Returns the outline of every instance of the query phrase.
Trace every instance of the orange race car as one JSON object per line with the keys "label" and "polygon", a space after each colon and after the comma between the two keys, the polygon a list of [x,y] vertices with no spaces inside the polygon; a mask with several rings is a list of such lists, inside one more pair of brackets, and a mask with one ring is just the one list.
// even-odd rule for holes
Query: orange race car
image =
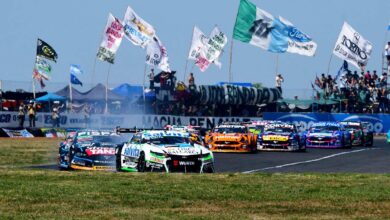
{"label": "orange race car", "polygon": [[251,152],[256,152],[257,144],[257,136],[250,132],[247,127],[241,124],[235,124],[223,124],[216,127],[210,132],[206,134],[205,138],[205,142],[211,151],[216,152],[240,152],[244,153]]}

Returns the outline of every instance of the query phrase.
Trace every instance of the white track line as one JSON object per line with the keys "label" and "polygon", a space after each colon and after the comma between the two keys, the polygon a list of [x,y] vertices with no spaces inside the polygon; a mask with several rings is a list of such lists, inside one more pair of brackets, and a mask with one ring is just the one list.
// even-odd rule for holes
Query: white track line
{"label": "white track line", "polygon": [[339,153],[330,155],[323,157],[315,159],[304,161],[297,162],[280,165],[271,167],[269,167],[258,169],[247,171],[242,172],[242,173],[247,174],[262,171],[273,169],[277,169],[285,167],[298,165],[301,164],[316,162],[327,159],[343,155],[348,154],[360,152],[370,150],[381,149],[379,148],[365,148],[367,149],[362,149],[358,150],[343,152]]}

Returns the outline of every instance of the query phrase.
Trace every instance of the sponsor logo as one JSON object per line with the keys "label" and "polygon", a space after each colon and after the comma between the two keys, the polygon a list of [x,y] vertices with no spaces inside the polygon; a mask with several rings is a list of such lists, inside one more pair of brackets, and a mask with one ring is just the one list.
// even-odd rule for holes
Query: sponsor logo
{"label": "sponsor logo", "polygon": [[268,141],[286,141],[290,138],[286,136],[272,135],[265,135],[267,136],[263,136],[263,140]]}
{"label": "sponsor logo", "polygon": [[124,154],[125,156],[134,157],[138,157],[140,153],[140,150],[136,148],[125,148],[124,150]]}
{"label": "sponsor logo", "polygon": [[90,148],[87,148],[85,151],[88,156],[99,155],[115,155],[115,149],[113,148],[94,147]]}
{"label": "sponsor logo", "polygon": [[356,32],[354,37],[356,41],[357,42],[355,43],[353,42],[345,36],[344,35],[342,41],[342,45],[343,45],[349,49],[347,50],[349,50],[356,55],[358,55],[360,59],[365,60],[369,57],[368,56],[367,53],[363,50],[359,48],[359,47],[356,43],[358,43],[360,36],[358,37],[356,36]]}

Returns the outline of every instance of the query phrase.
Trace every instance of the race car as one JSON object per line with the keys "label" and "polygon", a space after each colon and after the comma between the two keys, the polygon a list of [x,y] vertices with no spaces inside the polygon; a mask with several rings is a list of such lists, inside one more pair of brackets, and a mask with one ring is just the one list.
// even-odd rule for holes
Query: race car
{"label": "race car", "polygon": [[294,125],[286,123],[274,123],[265,125],[264,130],[260,137],[258,143],[259,141],[260,146],[259,150],[268,151],[305,151],[306,149],[304,144],[301,140],[301,138],[296,129]]}
{"label": "race car", "polygon": [[206,134],[205,138],[205,142],[211,151],[216,152],[240,152],[245,153],[252,152],[256,152],[257,148],[257,135],[250,133],[246,125],[231,123],[226,124],[222,124],[217,126],[208,133]]}
{"label": "race car", "polygon": [[390,129],[387,133],[387,143],[390,143]]}
{"label": "race car", "polygon": [[335,122],[319,122],[312,124],[308,131],[303,135],[306,139],[306,148],[338,148],[351,147],[351,134],[345,130],[344,126],[339,123]]}
{"label": "race car", "polygon": [[362,124],[361,122],[351,121],[343,121],[339,123],[343,125],[344,125],[345,129],[350,132],[352,140],[352,145],[355,146],[364,146],[362,145],[368,146],[372,146],[373,142],[373,134],[366,129],[364,129]]}
{"label": "race car", "polygon": [[260,140],[262,132],[263,134],[264,128],[267,124],[271,124],[276,122],[267,120],[262,120],[260,121],[253,121],[249,124],[247,126],[250,132],[256,135],[257,135],[257,149],[259,150],[261,149],[261,145]]}
{"label": "race car", "polygon": [[200,145],[204,145],[204,140],[202,137],[202,128],[199,126],[194,126],[188,125],[190,126],[176,125],[166,125],[165,128],[166,130],[173,131],[181,132],[190,133],[190,139]]}
{"label": "race car", "polygon": [[185,132],[194,133],[200,135],[201,131],[201,127],[199,126],[195,126],[187,125],[189,126],[179,125],[166,125],[165,128],[167,130],[174,131]]}
{"label": "race car", "polygon": [[76,132],[68,132],[64,141],[60,143],[59,148],[59,153],[57,158],[57,162],[60,168],[68,168],[67,163],[65,163],[65,160],[66,158],[70,147],[73,142],[73,140],[76,134]]}
{"label": "race car", "polygon": [[139,172],[152,171],[177,172],[214,173],[214,160],[213,153],[203,146],[196,143],[191,142],[190,133],[161,130],[151,130],[149,131],[142,131],[135,134],[130,141],[126,142],[123,146],[119,146],[116,151],[117,171]]}
{"label": "race car", "polygon": [[59,165],[60,169],[92,170],[115,170],[116,166],[115,150],[117,146],[123,143],[123,139],[113,131],[91,130],[84,130],[76,132],[76,133],[72,141],[68,144],[60,146],[59,151]]}
{"label": "race car", "polygon": [[372,132],[369,128],[370,123],[366,122],[361,122],[361,123],[363,130],[363,142],[365,146],[372,147],[374,143],[374,139],[373,136],[374,138],[373,130]]}

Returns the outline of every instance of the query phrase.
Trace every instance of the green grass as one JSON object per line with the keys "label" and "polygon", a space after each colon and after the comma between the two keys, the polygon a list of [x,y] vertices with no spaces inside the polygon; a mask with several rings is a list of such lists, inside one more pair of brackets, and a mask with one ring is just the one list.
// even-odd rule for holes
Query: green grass
{"label": "green grass", "polygon": [[58,148],[59,144],[62,140],[58,139],[44,138],[22,138],[18,139],[4,138],[0,138],[0,166],[4,167],[5,166],[10,167],[14,166],[33,165],[52,163],[55,163],[58,152]]}
{"label": "green grass", "polygon": [[[200,175],[164,174],[149,173],[145,174],[104,172],[65,172],[46,170],[26,169],[19,166],[34,161],[33,157],[26,160],[12,160],[17,162],[18,167],[0,167],[0,219],[51,219],[55,218],[66,219],[74,218],[91,219],[390,219],[390,175],[348,174],[225,174]],[[50,153],[54,148],[50,147],[51,143],[41,140],[47,144],[47,150],[41,150],[41,158],[56,154]],[[50,162],[50,159],[39,159],[36,163]],[[20,149],[24,147],[13,147],[8,150]],[[10,140],[16,146],[18,141]],[[46,144],[38,144],[35,146],[42,146]]]}

